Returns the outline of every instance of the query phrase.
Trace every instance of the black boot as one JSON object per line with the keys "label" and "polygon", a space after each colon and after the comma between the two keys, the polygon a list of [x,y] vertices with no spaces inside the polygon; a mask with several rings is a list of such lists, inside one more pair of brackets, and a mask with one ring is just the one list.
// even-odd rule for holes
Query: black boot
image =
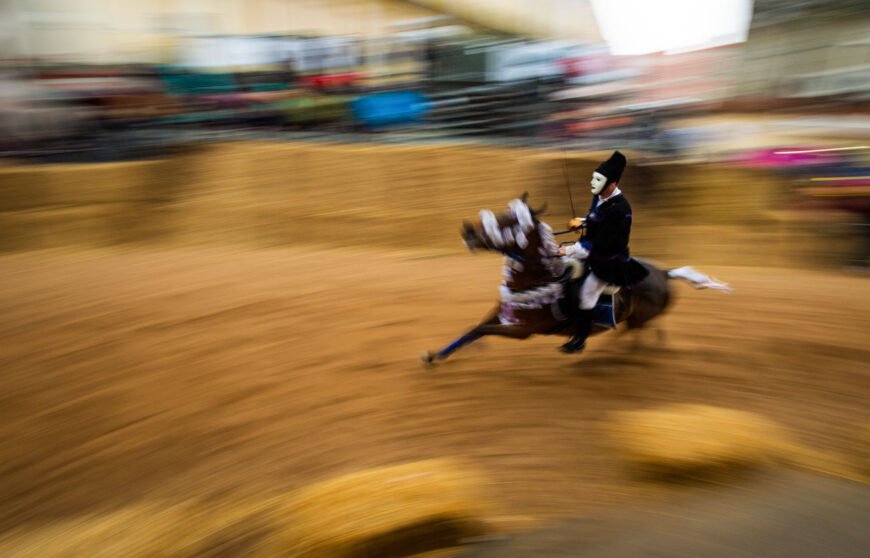
{"label": "black boot", "polygon": [[573,353],[582,352],[585,348],[585,342],[591,331],[594,309],[590,310],[580,310],[577,319],[575,333],[571,340],[570,340],[561,347],[561,351],[567,353]]}

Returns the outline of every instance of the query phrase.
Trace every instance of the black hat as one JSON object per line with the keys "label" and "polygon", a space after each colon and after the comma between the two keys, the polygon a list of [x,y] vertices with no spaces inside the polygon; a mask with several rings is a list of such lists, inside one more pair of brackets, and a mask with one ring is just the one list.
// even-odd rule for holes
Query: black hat
{"label": "black hat", "polygon": [[624,155],[618,151],[615,151],[608,160],[600,164],[595,171],[603,175],[608,179],[608,183],[613,182],[618,182],[620,179],[626,165],[626,159]]}

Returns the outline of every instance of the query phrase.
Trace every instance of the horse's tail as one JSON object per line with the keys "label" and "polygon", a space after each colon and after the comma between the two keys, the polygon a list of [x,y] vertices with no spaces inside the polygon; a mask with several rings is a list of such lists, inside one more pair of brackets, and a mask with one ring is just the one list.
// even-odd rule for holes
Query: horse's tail
{"label": "horse's tail", "polygon": [[668,279],[677,278],[685,280],[692,284],[697,289],[703,289],[708,288],[725,291],[733,290],[725,283],[701,273],[689,266],[685,266],[680,268],[672,269],[667,271]]}

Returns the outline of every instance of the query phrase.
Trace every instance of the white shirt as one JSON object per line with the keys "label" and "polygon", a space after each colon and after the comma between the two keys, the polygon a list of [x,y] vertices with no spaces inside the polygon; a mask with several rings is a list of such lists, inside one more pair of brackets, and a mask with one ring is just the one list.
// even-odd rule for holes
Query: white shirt
{"label": "white shirt", "polygon": [[621,190],[617,187],[616,187],[611,195],[607,198],[599,198],[598,202],[597,203],[596,208],[600,206],[603,202],[615,197],[619,195],[621,195]]}

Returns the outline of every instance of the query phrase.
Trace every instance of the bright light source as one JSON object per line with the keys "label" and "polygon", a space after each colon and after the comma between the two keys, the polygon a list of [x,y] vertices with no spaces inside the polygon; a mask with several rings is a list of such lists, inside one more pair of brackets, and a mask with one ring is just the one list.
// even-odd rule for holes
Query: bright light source
{"label": "bright light source", "polygon": [[827,148],[804,150],[780,151],[775,151],[774,154],[798,154],[815,153],[836,151],[855,150],[862,150],[870,148],[870,146],[852,146],[850,147]]}
{"label": "bright light source", "polygon": [[591,0],[598,25],[613,54],[624,55],[657,52],[695,50],[746,41],[752,14],[752,0]]}

